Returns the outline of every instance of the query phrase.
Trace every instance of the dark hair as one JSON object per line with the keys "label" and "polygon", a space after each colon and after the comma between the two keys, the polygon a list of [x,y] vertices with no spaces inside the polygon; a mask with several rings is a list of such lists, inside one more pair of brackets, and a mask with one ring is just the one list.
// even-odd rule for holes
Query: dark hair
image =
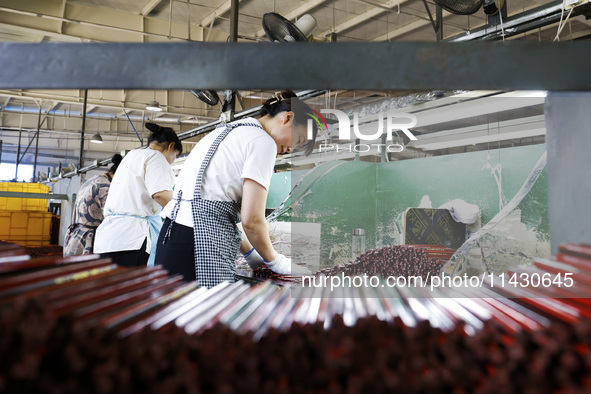
{"label": "dark hair", "polygon": [[[306,125],[307,114],[312,113],[312,109],[306,104],[290,89],[275,93],[271,98],[264,102],[260,110],[259,115],[262,117],[268,115],[273,118],[278,114],[285,111],[291,111],[294,113],[293,124],[300,125]],[[306,156],[310,155],[314,147],[315,140],[317,135],[317,129],[315,124],[313,127],[313,138],[300,147],[296,147],[296,150],[303,150]]]}
{"label": "dark hair", "polygon": [[116,171],[119,165],[122,160],[122,156],[119,154],[114,154],[111,160],[113,164],[110,168],[109,171],[110,172],[114,174],[115,174]]}
{"label": "dark hair", "polygon": [[145,127],[152,132],[151,133],[148,139],[148,146],[154,141],[160,145],[167,145],[174,142],[174,149],[179,152],[179,156],[182,152],[182,145],[180,140],[173,129],[169,127],[163,127],[154,123],[146,123]]}

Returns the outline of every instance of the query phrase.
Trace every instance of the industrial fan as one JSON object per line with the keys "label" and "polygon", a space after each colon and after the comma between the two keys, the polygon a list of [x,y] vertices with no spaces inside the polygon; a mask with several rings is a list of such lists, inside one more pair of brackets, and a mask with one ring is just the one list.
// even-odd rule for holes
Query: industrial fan
{"label": "industrial fan", "polygon": [[504,0],[434,0],[435,3],[447,11],[454,14],[461,15],[468,15],[473,14],[483,7],[484,12],[488,15],[494,15],[499,12],[499,10],[503,8],[504,4]]}
{"label": "industrial fan", "polygon": [[200,100],[211,106],[216,106],[219,102],[219,98],[218,93],[212,90],[190,90],[191,93]]}
{"label": "industrial fan", "polygon": [[264,31],[271,42],[304,42],[308,41],[312,33],[317,28],[317,23],[315,18],[308,14],[306,14],[299,18],[295,24],[291,22],[282,16],[273,12],[263,14],[263,21],[262,23]]}

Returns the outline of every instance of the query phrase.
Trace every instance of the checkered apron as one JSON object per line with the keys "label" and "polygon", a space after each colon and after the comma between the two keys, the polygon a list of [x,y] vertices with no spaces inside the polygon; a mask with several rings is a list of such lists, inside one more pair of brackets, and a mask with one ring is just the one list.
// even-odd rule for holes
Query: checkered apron
{"label": "checkered apron", "polygon": [[[213,142],[203,160],[196,179],[194,194],[191,203],[194,226],[194,238],[196,279],[200,286],[211,288],[224,281],[233,281],[236,267],[235,260],[238,253],[241,238],[240,233],[236,225],[240,208],[240,203],[232,201],[222,201],[206,200],[201,198],[201,191],[203,175],[213,155],[224,138],[235,128],[241,126],[251,126],[261,128],[261,126],[254,123],[240,123],[238,124],[226,124],[225,128]],[[177,215],[182,197],[182,191],[178,191],[177,201],[171,214],[171,222],[165,234],[164,241],[169,238],[172,227]]]}

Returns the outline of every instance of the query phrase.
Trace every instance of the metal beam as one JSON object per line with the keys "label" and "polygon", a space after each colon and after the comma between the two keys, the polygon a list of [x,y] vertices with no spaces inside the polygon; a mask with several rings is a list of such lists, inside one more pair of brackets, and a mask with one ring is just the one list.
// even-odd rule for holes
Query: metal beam
{"label": "metal beam", "polygon": [[37,193],[14,192],[4,191],[0,191],[0,197],[17,198],[23,198],[46,199],[50,199],[67,200],[68,198],[67,194]]}
{"label": "metal beam", "polygon": [[440,5],[436,5],[436,41],[440,43],[443,39],[443,10],[441,6]]}
{"label": "metal beam", "polygon": [[370,19],[375,17],[385,12],[385,8],[390,9],[395,7],[400,6],[410,1],[411,0],[390,0],[379,7],[372,8],[350,19],[345,22],[340,24],[333,28],[333,30],[328,30],[319,35],[323,37],[331,33],[337,33],[337,34],[350,29],[356,26],[365,22]]}
{"label": "metal beam", "polygon": [[548,160],[547,166],[548,202],[548,211],[550,231],[551,254],[557,254],[559,244],[566,242],[583,243],[589,243],[591,238],[589,200],[591,193],[591,183],[583,180],[588,178],[587,170],[591,164],[588,148],[591,143],[591,135],[588,131],[588,126],[591,121],[591,94],[569,93],[550,93],[544,106],[547,128],[546,141]]}
{"label": "metal beam", "polygon": [[[506,38],[549,25],[560,21],[562,10],[562,0],[555,0],[554,2],[517,14],[503,20],[503,30],[500,24],[492,26],[487,25],[453,37],[448,38],[444,41],[455,42],[461,42],[475,40],[491,40],[501,38],[504,29],[505,37]],[[570,18],[591,12],[591,2],[574,8]]]}
{"label": "metal beam", "polygon": [[88,90],[84,90],[84,98],[82,116],[82,121],[80,139],[80,151],[79,164],[79,168],[82,168],[84,164],[84,148],[85,130],[86,122],[87,106],[87,102]]}
{"label": "metal beam", "polygon": [[[150,0],[141,10],[139,15],[146,16],[151,13],[156,6],[161,3],[162,0]],[[171,0],[170,0],[171,2],[173,1]]]}
{"label": "metal beam", "polygon": [[[283,15],[287,20],[293,21],[306,13],[311,10],[326,2],[326,0],[311,0],[301,5],[285,15]],[[256,34],[257,37],[261,37],[265,36],[264,29],[260,29]]]}
{"label": "metal beam", "polygon": [[[510,89],[591,90],[591,74],[579,72],[591,68],[591,42],[521,42],[502,43],[488,42],[442,43],[411,42],[373,43],[334,43],[330,45],[319,43],[263,44],[241,43],[134,43],[77,44],[59,43],[43,44],[0,43],[0,60],[4,70],[0,75],[0,88],[13,89],[183,89],[304,89],[312,87],[324,89],[405,90],[439,89],[480,89],[503,90]],[[497,63],[490,69],[490,59],[511,59]],[[257,62],[243,63],[245,58],[256,58]]]}

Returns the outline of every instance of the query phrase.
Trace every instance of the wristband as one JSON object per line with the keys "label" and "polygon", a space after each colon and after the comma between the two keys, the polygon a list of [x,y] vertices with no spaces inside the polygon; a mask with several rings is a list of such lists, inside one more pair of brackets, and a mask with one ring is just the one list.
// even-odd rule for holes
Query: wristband
{"label": "wristband", "polygon": [[245,254],[244,255],[245,258],[249,256],[255,249],[254,246],[250,251]]}

